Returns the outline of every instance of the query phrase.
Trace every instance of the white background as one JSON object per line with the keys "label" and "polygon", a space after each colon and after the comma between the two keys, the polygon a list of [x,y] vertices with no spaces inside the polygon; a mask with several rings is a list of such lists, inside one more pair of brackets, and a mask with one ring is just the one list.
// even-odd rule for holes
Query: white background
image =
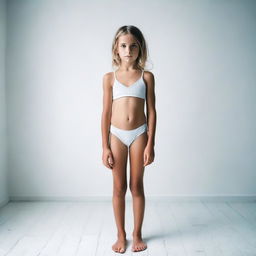
{"label": "white background", "polygon": [[148,68],[155,76],[157,123],[155,142],[155,162],[145,168],[144,184],[146,196],[199,195],[255,195],[256,165],[256,76],[256,50],[256,1],[113,1],[15,0],[1,1],[0,49],[1,53],[0,77],[0,114],[1,118],[0,149],[0,199],[13,198],[61,198],[95,196],[112,196],[112,173],[102,163],[101,127],[102,97],[102,78],[105,73],[112,71],[111,62],[111,46],[114,34],[119,27],[125,25],[135,25],[142,31],[148,44],[149,50]]}

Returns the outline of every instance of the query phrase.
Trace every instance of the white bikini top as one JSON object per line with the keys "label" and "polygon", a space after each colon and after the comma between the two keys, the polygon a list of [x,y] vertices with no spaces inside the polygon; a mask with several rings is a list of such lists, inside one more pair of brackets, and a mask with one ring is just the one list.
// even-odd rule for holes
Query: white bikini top
{"label": "white bikini top", "polygon": [[116,75],[114,71],[114,73],[115,81],[114,79],[113,90],[113,100],[114,100],[121,97],[127,96],[131,96],[140,98],[145,99],[146,97],[146,86],[143,79],[143,75],[144,71],[142,71],[142,74],[140,78],[130,86],[127,86],[121,83],[116,79]]}

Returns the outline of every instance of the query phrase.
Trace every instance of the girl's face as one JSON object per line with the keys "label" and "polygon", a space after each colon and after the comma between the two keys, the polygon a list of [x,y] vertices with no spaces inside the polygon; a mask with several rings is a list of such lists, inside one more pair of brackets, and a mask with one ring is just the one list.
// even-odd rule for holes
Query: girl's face
{"label": "girl's face", "polygon": [[119,37],[118,41],[117,52],[122,62],[132,63],[133,62],[136,60],[139,54],[139,46],[135,39],[133,35],[129,34],[127,34]]}

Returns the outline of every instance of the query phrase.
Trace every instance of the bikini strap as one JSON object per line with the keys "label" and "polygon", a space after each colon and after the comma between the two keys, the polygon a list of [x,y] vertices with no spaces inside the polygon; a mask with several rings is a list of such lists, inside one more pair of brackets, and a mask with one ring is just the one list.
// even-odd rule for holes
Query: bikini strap
{"label": "bikini strap", "polygon": [[[115,72],[117,71],[113,71],[115,80],[116,80],[116,73]],[[142,70],[142,74],[141,76],[143,79],[144,70]]]}

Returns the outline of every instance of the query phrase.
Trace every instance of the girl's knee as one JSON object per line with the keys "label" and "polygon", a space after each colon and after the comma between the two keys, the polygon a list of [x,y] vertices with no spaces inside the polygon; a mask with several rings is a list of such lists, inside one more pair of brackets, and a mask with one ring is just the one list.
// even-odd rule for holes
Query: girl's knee
{"label": "girl's knee", "polygon": [[113,195],[118,197],[122,197],[125,196],[125,195],[127,191],[127,185],[120,186],[116,185],[115,187],[114,185]]}
{"label": "girl's knee", "polygon": [[143,184],[139,184],[133,185],[131,183],[130,188],[130,189],[132,196],[140,196],[144,195],[144,189]]}

